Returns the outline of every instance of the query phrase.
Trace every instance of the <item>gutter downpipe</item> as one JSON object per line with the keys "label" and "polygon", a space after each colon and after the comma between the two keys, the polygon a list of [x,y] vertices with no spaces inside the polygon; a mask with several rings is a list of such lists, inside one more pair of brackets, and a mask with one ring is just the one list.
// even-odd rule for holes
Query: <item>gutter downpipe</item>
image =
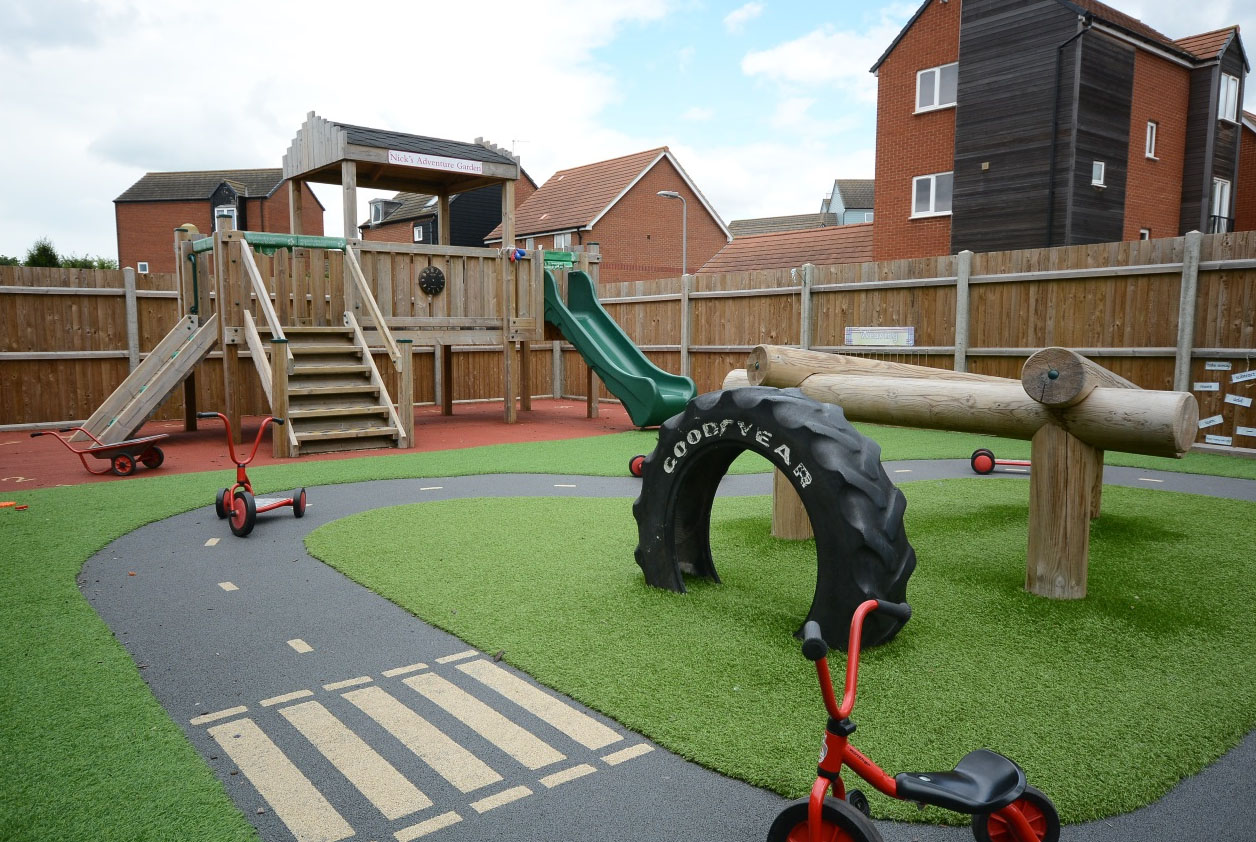
{"label": "gutter downpipe", "polygon": [[1081,17],[1081,28],[1072,36],[1057,47],[1055,75],[1054,100],[1048,181],[1048,204],[1045,247],[1052,247],[1052,233],[1054,221],[1054,206],[1058,127],[1059,120],[1058,113],[1061,95],[1061,74],[1063,49],[1091,29],[1093,18],[1089,13]]}

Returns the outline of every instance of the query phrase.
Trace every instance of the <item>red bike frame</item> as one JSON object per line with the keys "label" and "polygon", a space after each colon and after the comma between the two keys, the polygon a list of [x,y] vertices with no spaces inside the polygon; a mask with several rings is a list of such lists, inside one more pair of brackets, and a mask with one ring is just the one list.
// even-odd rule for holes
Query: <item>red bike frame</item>
{"label": "red bike frame", "polygon": [[[847,792],[839,774],[844,764],[883,794],[898,799],[896,781],[873,761],[849,743],[849,736],[836,733],[826,728],[823,749],[819,760],[817,777],[811,789],[808,810],[808,825],[812,842],[822,842],[822,809],[825,796],[831,788],[835,797],[844,800]],[[877,600],[867,600],[858,607],[852,619],[849,641],[844,693],[840,706],[836,699],[826,656],[814,661],[826,710],[833,720],[840,723],[848,720],[855,704],[863,623],[866,616],[878,608]],[[993,813],[1004,820],[1019,842],[1038,842],[1038,838],[1028,821],[1014,803]]]}

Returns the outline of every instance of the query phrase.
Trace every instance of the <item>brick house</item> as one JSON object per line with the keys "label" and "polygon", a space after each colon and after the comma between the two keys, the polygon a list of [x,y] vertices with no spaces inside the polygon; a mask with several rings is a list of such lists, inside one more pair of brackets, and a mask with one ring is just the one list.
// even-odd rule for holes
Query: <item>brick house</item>
{"label": "brick house", "polygon": [[[370,217],[360,225],[361,239],[381,242],[438,244],[439,220],[439,201],[435,195],[401,192],[389,199],[374,199],[369,202]],[[497,184],[450,196],[450,243],[442,245],[483,247],[485,238],[501,221],[501,185]],[[524,171],[515,186],[515,212],[537,189],[535,182]]]}
{"label": "brick house", "polygon": [[878,76],[874,259],[881,260],[974,251],[1032,248],[1179,235],[1188,230],[1228,230],[1233,226],[1239,170],[1239,109],[1248,63],[1236,26],[1175,41],[1137,20],[1095,0],[926,0],[871,70]]}
{"label": "brick house", "polygon": [[[281,168],[147,173],[114,200],[119,266],[131,266],[142,272],[174,272],[173,230],[183,224],[192,222],[202,232],[213,231],[217,212],[222,211],[234,216],[237,229],[289,234],[289,198]],[[307,185],[304,189],[303,205],[321,212],[307,215],[304,233],[322,235],[322,206]]]}
{"label": "brick house", "polygon": [[[597,242],[601,251],[600,281],[605,282],[645,280],[682,274],[682,209],[687,208],[687,269],[693,273],[733,238],[730,231],[666,146],[566,170],[559,170],[520,206],[515,221],[516,245],[527,248],[562,249]],[[684,203],[656,195],[663,190],[674,191],[686,199]],[[485,239],[490,244],[501,243],[500,226]]]}
{"label": "brick house", "polygon": [[839,224],[849,224],[873,221],[874,195],[875,184],[873,179],[836,179],[830,192],[822,201],[821,212],[836,214]]}
{"label": "brick house", "polygon": [[1242,127],[1240,145],[1239,179],[1235,202],[1235,231],[1256,230],[1256,114],[1244,111],[1242,119]]}
{"label": "brick house", "polygon": [[872,257],[873,223],[854,223],[847,225],[834,225],[804,230],[788,230],[737,236],[699,269],[697,274],[710,274],[780,268],[795,268],[807,263],[822,265],[870,262]]}

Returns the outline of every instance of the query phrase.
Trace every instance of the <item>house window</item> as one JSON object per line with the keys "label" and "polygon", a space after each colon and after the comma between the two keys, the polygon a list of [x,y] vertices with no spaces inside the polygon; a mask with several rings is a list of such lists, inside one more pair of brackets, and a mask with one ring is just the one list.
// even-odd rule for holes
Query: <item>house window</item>
{"label": "house window", "polygon": [[1209,233],[1228,233],[1231,229],[1230,225],[1232,221],[1229,216],[1231,192],[1231,183],[1227,180],[1214,178],[1212,184],[1212,198],[1210,208]]}
{"label": "house window", "polygon": [[145,274],[149,273],[149,263],[146,261],[138,261],[137,264],[136,271],[141,274]]}
{"label": "house window", "polygon": [[912,217],[918,217],[951,214],[953,183],[953,172],[947,172],[917,177],[913,179],[913,208]]}
{"label": "house window", "polygon": [[956,105],[958,63],[953,63],[917,72],[917,93],[916,112],[925,111]]}
{"label": "house window", "polygon": [[377,202],[372,202],[370,206],[371,210],[370,221],[372,225],[380,223],[382,221],[383,215],[382,205]]}
{"label": "house window", "polygon": [[422,223],[417,223],[413,225],[413,242],[418,243],[424,242],[424,227]]}
{"label": "house window", "polygon": [[1222,74],[1218,103],[1219,107],[1218,118],[1232,122],[1237,122],[1237,115],[1239,88],[1239,78],[1228,74]]}
{"label": "house window", "polygon": [[230,230],[236,230],[237,226],[237,208],[233,205],[223,205],[215,208],[215,231]]}
{"label": "house window", "polygon": [[528,250],[535,250],[535,237],[527,237],[525,240],[525,248]]}
{"label": "house window", "polygon": [[1145,156],[1150,159],[1156,159],[1156,144],[1158,125],[1155,121],[1149,121],[1147,124],[1146,143]]}
{"label": "house window", "polygon": [[1146,228],[1139,228],[1139,240],[1151,240],[1151,233],[1150,229]]}
{"label": "house window", "polygon": [[1102,161],[1094,161],[1092,164],[1092,175],[1091,184],[1092,186],[1101,188],[1106,186],[1105,181],[1105,176],[1106,164]]}
{"label": "house window", "polygon": [[565,233],[557,234],[554,235],[553,244],[553,249],[569,249],[571,246],[571,235],[570,231]]}
{"label": "house window", "polygon": [[873,222],[874,213],[872,212],[864,212],[864,222]]}

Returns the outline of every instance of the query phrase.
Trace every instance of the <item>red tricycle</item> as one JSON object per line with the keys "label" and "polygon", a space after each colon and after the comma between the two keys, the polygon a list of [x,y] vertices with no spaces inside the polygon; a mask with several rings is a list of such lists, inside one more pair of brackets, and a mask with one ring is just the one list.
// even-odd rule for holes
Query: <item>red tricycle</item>
{"label": "red tricycle", "polygon": [[1031,466],[1031,460],[996,459],[993,452],[986,448],[979,448],[973,452],[970,458],[970,465],[973,471],[980,475],[990,474],[996,466],[1014,466],[1027,468]]}
{"label": "red tricycle", "polygon": [[[32,432],[31,437],[51,435],[72,452],[78,455],[86,470],[93,474],[100,475],[110,471],[119,476],[128,476],[134,473],[140,463],[153,470],[164,462],[163,450],[155,443],[168,438],[168,434],[159,434],[107,444],[82,427],[66,427],[55,431],[47,430]],[[69,439],[62,437],[56,433],[70,433],[79,431],[92,440],[93,444],[81,450],[72,446]],[[93,470],[86,461],[86,455],[109,462],[109,466],[99,471]]]}
{"label": "red tricycle", "polygon": [[[838,705],[827,663],[828,647],[816,622],[808,621],[804,627],[803,655],[815,663],[825,707],[829,715],[816,778],[808,798],[791,804],[780,813],[769,830],[768,842],[878,842],[882,838],[870,819],[867,798],[856,788],[847,792],[839,774],[844,764],[883,794],[897,799],[937,806],[972,815],[972,833],[979,842],[1057,842],[1061,826],[1056,809],[1047,795],[1027,784],[1023,770],[1011,760],[989,749],[970,751],[950,772],[900,773],[892,778],[848,741],[856,727],[849,718],[855,702],[863,621],[869,613],[880,609],[906,623],[912,610],[905,604],[869,599],[857,608],[851,622],[844,696]],[[831,788],[835,797],[825,797]]]}
{"label": "red tricycle", "polygon": [[220,519],[229,518],[229,525],[233,534],[239,537],[247,536],[254,528],[257,514],[288,506],[292,506],[294,517],[303,518],[307,504],[306,488],[300,488],[291,497],[269,498],[256,498],[245,468],[255,458],[266,428],[272,423],[281,425],[285,423],[283,419],[270,416],[264,418],[259,428],[251,452],[246,460],[239,460],[235,450],[230,422],[226,416],[217,412],[197,412],[197,418],[221,418],[226,428],[229,453],[237,471],[236,483],[230,488],[222,488],[215,497],[215,512]]}

